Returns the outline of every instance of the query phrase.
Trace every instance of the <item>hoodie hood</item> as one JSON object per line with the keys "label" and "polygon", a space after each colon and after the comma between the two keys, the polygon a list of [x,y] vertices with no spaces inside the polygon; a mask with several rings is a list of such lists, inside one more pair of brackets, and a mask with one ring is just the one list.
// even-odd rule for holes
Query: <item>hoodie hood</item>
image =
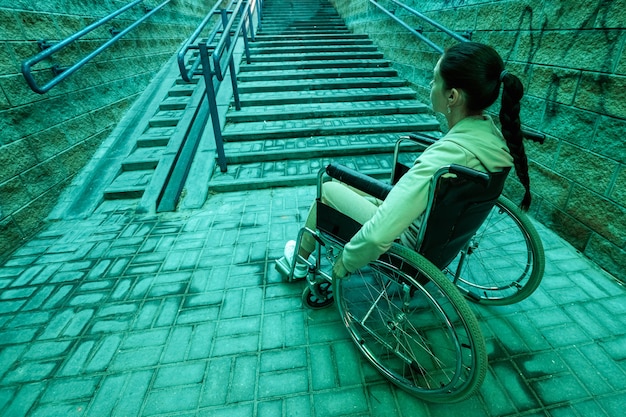
{"label": "hoodie hood", "polygon": [[490,116],[485,116],[481,118],[468,117],[458,122],[441,140],[453,142],[472,154],[477,158],[486,170],[491,172],[498,171],[513,165],[513,160],[505,140],[501,132],[495,125]]}

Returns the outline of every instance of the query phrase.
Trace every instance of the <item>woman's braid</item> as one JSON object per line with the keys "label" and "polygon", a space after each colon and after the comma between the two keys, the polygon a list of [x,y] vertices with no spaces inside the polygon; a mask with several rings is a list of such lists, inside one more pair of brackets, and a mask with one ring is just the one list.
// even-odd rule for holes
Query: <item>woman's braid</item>
{"label": "woman's braid", "polygon": [[515,171],[525,190],[524,196],[520,206],[523,211],[527,211],[531,203],[530,181],[528,170],[528,161],[525,152],[523,141],[523,134],[521,130],[520,113],[520,102],[524,92],[522,83],[516,76],[506,73],[502,79],[503,87],[501,107],[499,115],[503,135],[506,141],[514,161]]}

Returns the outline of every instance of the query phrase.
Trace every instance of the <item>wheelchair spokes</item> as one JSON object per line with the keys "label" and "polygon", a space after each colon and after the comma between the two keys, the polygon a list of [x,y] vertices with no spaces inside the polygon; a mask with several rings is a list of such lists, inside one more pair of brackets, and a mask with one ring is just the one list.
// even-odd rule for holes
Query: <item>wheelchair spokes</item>
{"label": "wheelchair spokes", "polygon": [[[394,246],[390,252],[345,279],[335,281],[335,293],[342,318],[357,346],[374,366],[395,384],[417,396],[433,401],[455,401],[468,397],[480,384],[485,375],[486,357],[484,343],[475,317],[461,296],[440,271],[422,257],[404,248]],[[416,275],[422,275],[421,283],[414,279]]]}
{"label": "wheelchair spokes", "polygon": [[445,270],[462,292],[471,300],[486,304],[502,305],[518,302],[529,296],[538,286],[542,277],[545,263],[544,253],[541,241],[532,223],[512,202],[504,198],[500,198],[488,217],[470,242],[468,246]]}
{"label": "wheelchair spokes", "polygon": [[[299,233],[295,253],[300,253],[299,247],[306,232],[318,242],[315,262],[297,258],[309,267],[302,299],[304,305],[315,309],[330,306],[336,300],[344,324],[357,347],[374,367],[391,382],[417,397],[436,402],[450,402],[463,400],[477,391],[486,375],[487,363],[486,347],[477,319],[464,298],[487,304],[510,304],[528,297],[537,287],[542,277],[545,261],[541,240],[529,219],[510,200],[500,197],[494,208],[494,201],[501,193],[509,170],[487,174],[453,164],[439,169],[435,175],[417,238],[417,252],[395,243],[384,255],[343,279],[333,280],[331,269],[344,246],[360,230],[361,224],[323,202],[322,187],[326,175],[348,184],[381,200],[385,199],[391,186],[338,164],[331,164],[318,172],[318,183],[316,231],[304,226]],[[277,269],[289,280],[293,280],[295,265],[285,265],[277,260]],[[442,272],[442,268],[472,233],[474,238]],[[397,163],[397,146],[394,161],[394,174],[405,172],[410,169]],[[304,275],[301,264],[298,276]],[[449,179],[448,172],[453,174],[454,181]]]}

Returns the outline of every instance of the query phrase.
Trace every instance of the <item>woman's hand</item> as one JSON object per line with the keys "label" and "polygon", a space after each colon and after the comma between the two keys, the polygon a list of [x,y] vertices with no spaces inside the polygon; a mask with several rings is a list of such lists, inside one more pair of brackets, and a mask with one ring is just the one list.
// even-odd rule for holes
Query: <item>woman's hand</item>
{"label": "woman's hand", "polygon": [[344,266],[343,262],[342,253],[339,253],[339,254],[336,259],[332,272],[332,278],[335,279],[342,279],[346,277],[349,273],[347,270]]}

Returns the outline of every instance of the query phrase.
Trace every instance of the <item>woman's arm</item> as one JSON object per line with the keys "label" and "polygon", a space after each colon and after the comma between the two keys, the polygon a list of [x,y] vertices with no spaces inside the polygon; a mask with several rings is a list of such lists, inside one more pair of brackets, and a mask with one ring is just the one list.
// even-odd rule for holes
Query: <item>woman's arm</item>
{"label": "woman's arm", "polygon": [[469,155],[465,149],[450,141],[440,141],[423,152],[413,166],[400,180],[393,188],[387,197],[374,214],[344,248],[342,257],[343,265],[347,271],[353,272],[374,260],[387,251],[391,245],[411,223],[417,219],[425,210],[431,178],[437,170],[443,166],[454,163],[467,166]]}

